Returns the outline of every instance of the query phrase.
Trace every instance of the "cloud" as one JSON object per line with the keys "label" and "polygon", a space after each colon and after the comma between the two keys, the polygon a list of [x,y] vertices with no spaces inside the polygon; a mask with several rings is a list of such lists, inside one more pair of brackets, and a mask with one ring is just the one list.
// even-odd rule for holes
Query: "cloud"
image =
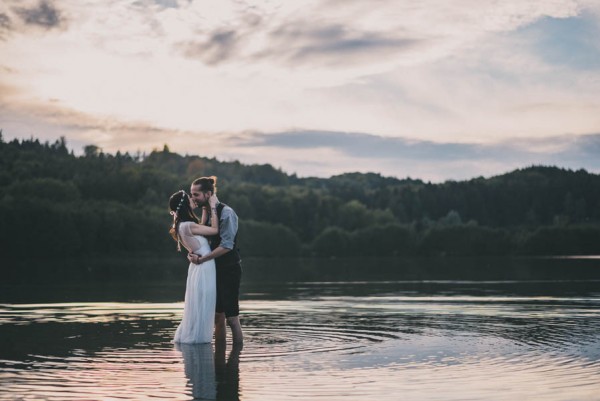
{"label": "cloud", "polygon": [[236,50],[240,44],[240,38],[236,32],[232,30],[219,30],[211,33],[210,37],[203,41],[192,41],[178,44],[178,46],[183,52],[186,57],[201,60],[206,64],[212,66],[217,65],[228,60],[234,56]]}
{"label": "cloud", "polygon": [[[391,163],[403,164],[418,163],[436,166],[439,174],[447,179],[453,176],[443,174],[441,166],[458,164],[501,165],[520,167],[533,164],[549,164],[575,168],[586,168],[592,171],[600,171],[600,134],[572,136],[567,135],[545,138],[524,138],[487,144],[467,143],[440,143],[403,138],[392,138],[360,133],[300,131],[269,134],[265,133],[254,133],[237,139],[236,145],[255,149],[273,149],[269,152],[288,154],[292,152],[308,154],[319,149],[326,149],[336,154],[335,160],[344,159],[354,160],[355,165],[363,165],[365,160],[372,164],[385,165]],[[465,176],[466,171],[462,171],[461,176]]]}
{"label": "cloud", "polygon": [[11,24],[11,22],[10,18],[7,14],[3,13],[0,13],[0,29],[6,29],[10,28]]}
{"label": "cloud", "polygon": [[12,22],[9,16],[5,13],[0,13],[0,40],[4,39],[7,34],[10,30],[12,26]]}
{"label": "cloud", "polygon": [[527,155],[540,161],[537,163],[550,164],[575,168],[585,168],[595,172],[600,172],[600,134],[591,134],[587,135],[565,135],[546,138],[540,138],[518,141],[518,146],[527,149]]}
{"label": "cloud", "polygon": [[[14,132],[20,132],[19,138],[32,136],[50,142],[61,136],[66,136],[69,146],[79,154],[85,145],[93,144],[110,153],[145,151],[162,148],[167,143],[171,149],[182,154],[196,154],[228,161],[238,160],[244,163],[269,163],[289,173],[295,173],[301,176],[318,176],[325,177],[350,171],[375,172],[400,178],[408,176],[438,182],[450,179],[467,179],[482,175],[489,176],[534,164],[554,165],[575,169],[584,168],[592,172],[600,172],[600,134],[586,135],[566,135],[543,138],[523,138],[507,139],[493,143],[436,142],[402,137],[384,137],[366,133],[300,130],[270,133],[262,132],[213,132],[171,129],[167,127],[158,127],[143,121],[128,121],[91,115],[66,108],[58,102],[18,105],[0,101],[0,120],[5,140],[14,137]],[[11,87],[1,87],[2,93],[10,93]]]}
{"label": "cloud", "polygon": [[175,151],[185,154],[197,154],[209,156],[218,156],[226,154],[228,138],[237,136],[232,134],[209,133],[201,131],[189,131],[157,126],[148,122],[131,120],[127,121],[109,116],[100,116],[71,109],[58,101],[18,103],[10,100],[19,89],[0,83],[0,127],[3,131],[3,140],[10,140],[14,138],[35,138],[45,141],[53,142],[60,137],[66,137],[69,147],[80,155],[84,146],[91,144],[98,146],[105,152],[149,152],[155,149],[161,149],[166,143]]}
{"label": "cloud", "polygon": [[65,23],[60,11],[51,3],[45,0],[41,0],[36,6],[27,8],[28,7],[23,7],[15,8],[15,12],[19,15],[25,24],[29,25],[33,25],[49,29],[61,26]]}
{"label": "cloud", "polygon": [[259,163],[269,162],[300,175],[328,175],[354,169],[437,180],[498,172],[530,163],[552,162],[594,168],[595,138],[581,135],[600,131],[600,68],[596,41],[600,11],[595,0],[452,0],[399,1],[395,0],[305,0],[301,1],[238,0],[104,0],[6,0],[0,3],[0,123],[6,135],[21,137],[66,135],[72,142],[93,142],[107,150],[147,150],[168,143],[173,150]]}
{"label": "cloud", "polygon": [[[187,13],[200,13],[204,17],[201,30],[196,30],[196,38],[190,42],[197,51],[190,51],[189,46],[184,46],[184,53],[215,65],[225,62],[248,64],[268,60],[279,63],[284,68],[300,65],[313,68],[332,68],[354,71],[354,74],[370,74],[374,69],[380,72],[402,65],[413,65],[450,56],[457,51],[472,48],[473,44],[486,39],[492,33],[513,31],[544,17],[562,18],[577,15],[579,5],[572,1],[548,2],[544,0],[498,2],[490,0],[463,0],[447,3],[434,0],[427,0],[417,3],[388,0],[373,1],[347,0],[341,2],[337,0],[307,0],[300,3],[259,1],[247,2],[213,2],[193,3],[179,11]],[[241,37],[246,45],[231,47],[233,42],[238,43]],[[219,46],[227,57],[220,57]]]}
{"label": "cloud", "polygon": [[162,7],[167,8],[179,8],[178,0],[153,0],[154,3],[157,4]]}
{"label": "cloud", "polygon": [[344,66],[347,62],[360,63],[372,63],[383,57],[395,57],[404,52],[423,44],[425,41],[414,38],[398,36],[392,32],[383,33],[357,29],[351,26],[344,26],[340,24],[322,25],[316,25],[311,21],[298,21],[293,25],[287,24],[276,28],[269,33],[269,37],[272,44],[268,52],[262,52],[263,57],[269,52],[274,56],[283,59],[289,65],[308,64],[324,64],[330,66]]}
{"label": "cloud", "polygon": [[[297,21],[293,25],[287,24],[273,27],[261,26],[262,18],[257,16],[253,19],[248,19],[234,29],[219,27],[203,34],[196,40],[179,43],[175,46],[187,57],[200,60],[211,67],[227,62],[241,62],[248,63],[266,61],[278,62],[285,66],[297,67],[301,65],[317,66],[322,65],[344,67],[348,62],[368,64],[379,58],[388,57],[400,52],[408,51],[422,44],[422,40],[412,38],[391,36],[376,32],[358,31],[339,25],[313,25],[309,22]],[[268,47],[255,46],[257,41],[263,41]],[[256,49],[251,52],[248,48]]]}
{"label": "cloud", "polygon": [[385,158],[394,159],[399,158],[415,160],[452,160],[476,157],[481,151],[481,146],[470,144],[442,143],[436,143],[429,141],[418,141],[402,138],[384,137],[361,133],[332,132],[322,131],[297,131],[271,134],[256,134],[240,141],[240,146],[262,147],[275,147],[285,149],[304,149],[329,148],[347,156],[361,158]]}

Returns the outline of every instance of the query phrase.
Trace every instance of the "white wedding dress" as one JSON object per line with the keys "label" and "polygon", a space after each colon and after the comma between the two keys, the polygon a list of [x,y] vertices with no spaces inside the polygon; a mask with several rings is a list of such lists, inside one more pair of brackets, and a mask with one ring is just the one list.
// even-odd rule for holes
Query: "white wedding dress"
{"label": "white wedding dress", "polygon": [[[214,321],[216,298],[216,273],[214,260],[210,260],[198,265],[190,263],[188,270],[183,317],[176,331],[174,339],[174,343],[210,343],[213,336]],[[211,252],[207,239],[199,235],[192,234],[191,227],[192,222],[180,222],[179,227],[179,237],[183,246],[189,251],[201,255],[205,255]]]}

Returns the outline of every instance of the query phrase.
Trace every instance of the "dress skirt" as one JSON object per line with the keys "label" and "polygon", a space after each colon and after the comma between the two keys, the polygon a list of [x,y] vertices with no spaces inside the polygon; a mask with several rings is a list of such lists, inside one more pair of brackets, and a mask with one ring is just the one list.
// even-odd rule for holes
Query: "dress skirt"
{"label": "dress skirt", "polygon": [[216,298],[216,278],[215,263],[213,259],[198,265],[191,263],[189,264],[185,296],[183,317],[175,333],[174,342],[190,344],[197,343],[210,343],[213,337],[214,321]]}

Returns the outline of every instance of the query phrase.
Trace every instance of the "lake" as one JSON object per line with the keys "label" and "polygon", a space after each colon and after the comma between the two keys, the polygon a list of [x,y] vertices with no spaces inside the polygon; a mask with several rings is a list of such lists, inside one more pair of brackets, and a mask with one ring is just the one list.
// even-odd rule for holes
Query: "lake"
{"label": "lake", "polygon": [[200,399],[243,400],[600,400],[600,258],[476,259],[245,259],[241,318],[245,334],[245,347],[202,345],[175,346],[170,342],[181,316],[186,267],[184,261],[148,261],[150,275],[134,264],[108,276],[91,272],[74,280],[48,273],[41,283],[26,276],[0,285],[0,399],[95,400],[183,400]]}

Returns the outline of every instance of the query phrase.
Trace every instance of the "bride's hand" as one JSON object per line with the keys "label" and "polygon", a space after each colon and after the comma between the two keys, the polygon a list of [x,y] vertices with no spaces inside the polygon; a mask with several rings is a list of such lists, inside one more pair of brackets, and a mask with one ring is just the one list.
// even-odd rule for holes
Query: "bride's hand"
{"label": "bride's hand", "polygon": [[190,262],[194,264],[200,264],[200,258],[202,257],[201,255],[197,255],[193,253],[188,253],[187,258],[189,261]]}
{"label": "bride's hand", "polygon": [[211,209],[216,207],[217,202],[218,204],[218,199],[216,195],[212,195],[209,199],[209,204],[211,208]]}

